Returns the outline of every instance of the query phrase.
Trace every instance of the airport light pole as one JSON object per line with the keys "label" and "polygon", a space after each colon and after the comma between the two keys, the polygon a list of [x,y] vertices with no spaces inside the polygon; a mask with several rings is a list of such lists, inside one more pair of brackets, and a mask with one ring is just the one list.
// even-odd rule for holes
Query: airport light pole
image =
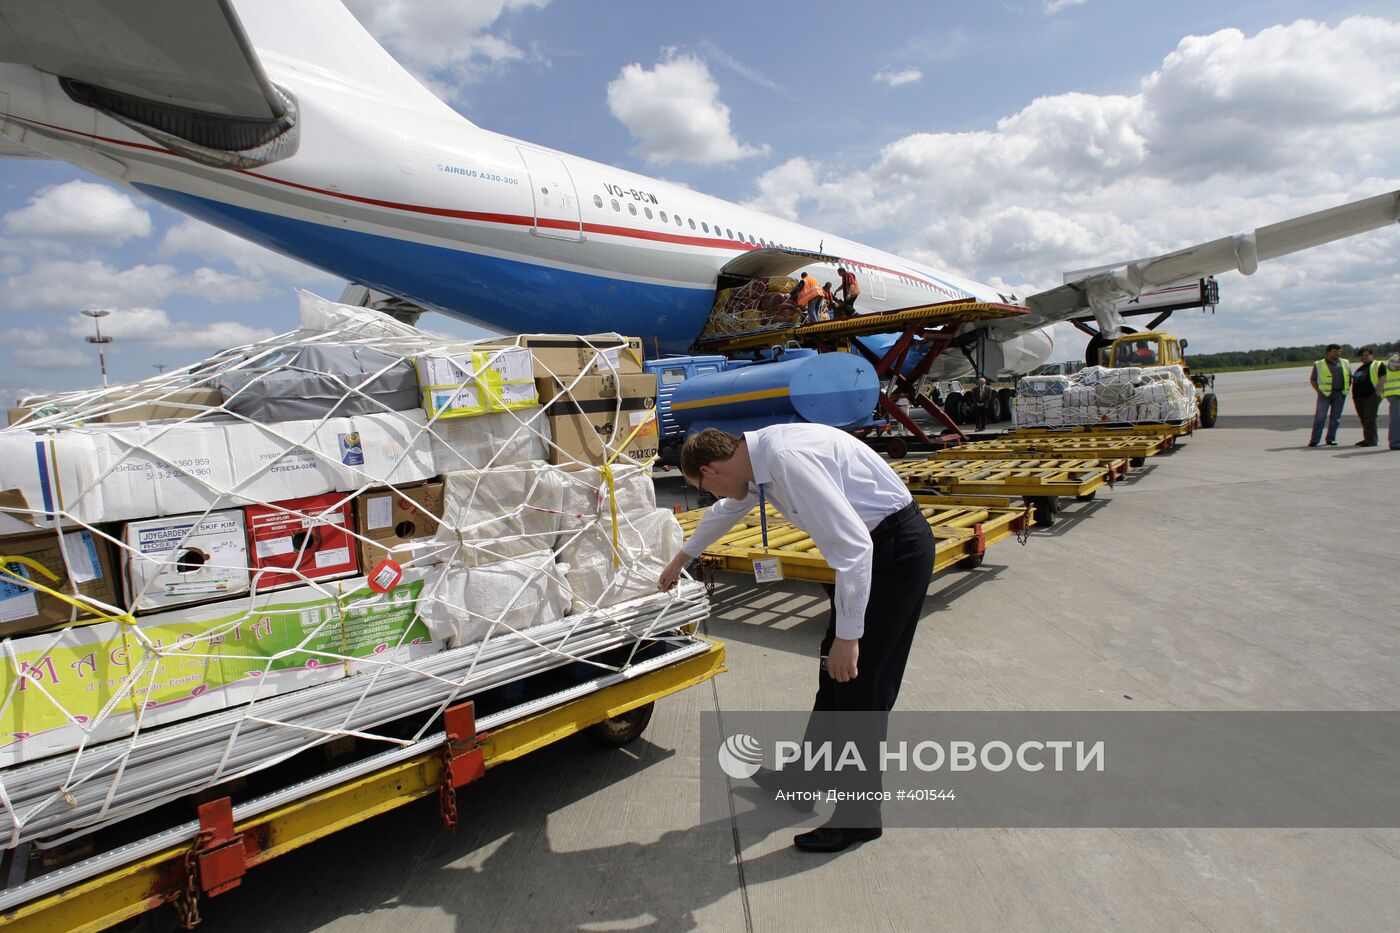
{"label": "airport light pole", "polygon": [[107,310],[97,309],[83,309],[81,313],[94,319],[96,336],[85,338],[88,343],[96,345],[98,350],[102,382],[104,388],[108,388],[108,378],[105,363],[104,345],[112,342],[112,337],[103,337],[100,330],[100,318],[107,316],[112,312]]}

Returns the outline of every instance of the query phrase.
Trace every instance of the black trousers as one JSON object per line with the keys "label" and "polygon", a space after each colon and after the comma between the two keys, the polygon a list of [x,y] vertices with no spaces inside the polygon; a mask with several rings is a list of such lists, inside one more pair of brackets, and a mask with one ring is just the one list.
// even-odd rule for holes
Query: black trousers
{"label": "black trousers", "polygon": [[1353,395],[1353,405],[1363,428],[1363,443],[1369,446],[1376,446],[1378,439],[1377,419],[1381,399],[1377,394],[1366,398],[1359,398]]}
{"label": "black trousers", "polygon": [[[828,586],[830,610],[827,632],[822,642],[818,686],[806,738],[808,742],[833,741],[837,756],[847,742],[854,742],[868,770],[846,776],[836,787],[867,792],[881,791],[880,744],[887,737],[887,715],[896,701],[933,570],[934,544],[931,531],[915,502],[881,522],[871,533],[874,548],[870,597],[866,608],[864,632],[859,641],[858,677],[842,684],[828,676],[826,659],[836,636],[834,587]],[[880,826],[879,805],[866,802],[839,802],[832,823],[837,826],[861,827]],[[867,718],[870,724],[856,735],[842,734],[842,725],[824,720],[820,713],[865,712],[882,714]]]}

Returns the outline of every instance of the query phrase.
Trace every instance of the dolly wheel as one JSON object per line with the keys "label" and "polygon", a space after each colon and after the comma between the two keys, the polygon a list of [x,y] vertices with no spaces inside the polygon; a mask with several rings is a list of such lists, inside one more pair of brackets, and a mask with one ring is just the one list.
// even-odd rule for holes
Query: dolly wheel
{"label": "dolly wheel", "polygon": [[908,443],[901,437],[893,437],[888,442],[886,452],[891,459],[901,459],[907,455],[908,451]]}
{"label": "dolly wheel", "polygon": [[1027,500],[1033,511],[1036,527],[1051,527],[1054,523],[1054,517],[1058,509],[1055,497],[1046,496],[1031,497]]}
{"label": "dolly wheel", "polygon": [[1130,465],[1135,468],[1143,466],[1146,462],[1146,457],[1134,457],[1130,459]]}
{"label": "dolly wheel", "polygon": [[619,748],[626,746],[639,738],[651,720],[654,710],[654,703],[649,703],[615,717],[600,722],[588,728],[586,732],[593,740],[606,747]]}
{"label": "dolly wheel", "polygon": [[956,565],[959,569],[968,570],[972,570],[980,567],[983,563],[985,558],[985,554],[974,554],[960,560]]}
{"label": "dolly wheel", "polygon": [[1075,501],[1084,502],[1092,501],[1096,498],[1097,490],[1086,493],[1077,495]]}
{"label": "dolly wheel", "polygon": [[1199,409],[1199,419],[1201,428],[1210,428],[1216,425],[1218,413],[1218,399],[1214,393],[1207,393],[1203,396]]}

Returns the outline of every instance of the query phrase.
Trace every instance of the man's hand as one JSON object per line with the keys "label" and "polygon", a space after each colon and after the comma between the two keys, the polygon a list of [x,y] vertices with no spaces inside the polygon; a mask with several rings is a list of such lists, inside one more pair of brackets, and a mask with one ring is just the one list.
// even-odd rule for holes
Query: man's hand
{"label": "man's hand", "polygon": [[663,570],[659,579],[659,590],[665,592],[674,588],[685,565],[692,559],[683,552],[678,552]]}
{"label": "man's hand", "polygon": [[858,672],[859,639],[845,639],[837,637],[834,641],[828,653],[827,664],[828,675],[834,680],[840,683],[845,683],[857,678]]}

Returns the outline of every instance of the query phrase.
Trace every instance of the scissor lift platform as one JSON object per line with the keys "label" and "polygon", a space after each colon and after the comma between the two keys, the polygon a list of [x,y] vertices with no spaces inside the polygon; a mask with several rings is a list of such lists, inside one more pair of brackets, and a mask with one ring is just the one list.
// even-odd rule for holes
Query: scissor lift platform
{"label": "scissor lift platform", "polygon": [[[1015,536],[1023,540],[1032,523],[1031,510],[1003,497],[914,496],[935,538],[935,573],[957,565],[972,567],[981,563],[988,545]],[[771,506],[767,507],[767,545],[765,549],[759,511],[756,507],[702,555],[702,564],[710,569],[752,574],[754,560],[777,557],[785,578],[834,584],[835,575],[808,534],[789,523]],[[678,517],[687,538],[693,532],[706,510],[683,512]]]}
{"label": "scissor lift platform", "polygon": [[[953,342],[964,323],[1024,315],[1029,309],[1016,305],[964,300],[957,300],[895,311],[857,315],[847,318],[735,335],[720,335],[697,340],[697,351],[730,354],[792,343],[824,352],[846,350],[862,354],[873,366],[882,387],[877,406],[891,420],[901,425],[912,439],[928,448],[962,441],[965,437],[955,421],[936,403],[918,391],[918,383],[931,369],[934,362]],[[898,404],[903,401],[923,409],[946,429],[938,437],[932,438]],[[854,338],[893,333],[900,335],[883,355],[877,355]],[[895,436],[879,441],[894,456],[901,456],[910,443],[905,437]],[[915,364],[905,367],[917,339],[925,351]]]}

